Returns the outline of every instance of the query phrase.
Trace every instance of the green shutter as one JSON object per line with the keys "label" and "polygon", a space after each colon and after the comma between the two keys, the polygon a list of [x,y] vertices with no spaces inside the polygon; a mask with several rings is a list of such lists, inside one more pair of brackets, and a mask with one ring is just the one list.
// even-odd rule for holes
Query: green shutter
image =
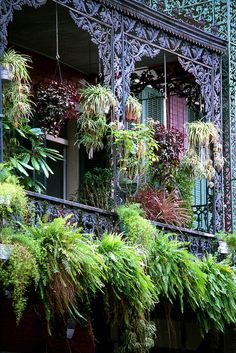
{"label": "green shutter", "polygon": [[163,95],[160,91],[150,87],[146,87],[140,94],[139,98],[141,99],[142,103],[142,122],[145,123],[147,119],[148,118],[152,118],[156,121],[161,121],[159,122],[163,123]]}

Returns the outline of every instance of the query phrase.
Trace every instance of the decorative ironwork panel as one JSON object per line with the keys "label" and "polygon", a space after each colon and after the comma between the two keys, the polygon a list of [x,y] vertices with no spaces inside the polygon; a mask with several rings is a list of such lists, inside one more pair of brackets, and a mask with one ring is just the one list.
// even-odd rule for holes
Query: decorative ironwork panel
{"label": "decorative ironwork panel", "polygon": [[[154,57],[163,49],[178,55],[181,65],[195,76],[196,82],[200,85],[202,95],[205,101],[205,114],[207,120],[215,121],[219,125],[221,124],[220,97],[221,81],[219,57],[206,49],[191,43],[185,39],[174,36],[163,29],[157,29],[136,18],[126,16],[122,11],[115,10],[99,1],[95,0],[61,0],[57,2],[62,5],[71,6],[70,15],[78,27],[83,29],[89,33],[93,42],[98,46],[99,55],[103,63],[105,84],[111,86],[117,98],[118,103],[117,116],[123,114],[124,118],[124,105],[130,89],[130,77],[135,68],[135,63],[141,60],[143,56]],[[44,0],[16,0],[14,1],[5,0],[0,4],[2,26],[0,30],[1,39],[0,48],[2,52],[6,44],[7,33],[6,28],[13,15],[13,11],[21,9],[22,5],[38,6],[47,2]],[[222,177],[218,176],[216,186],[216,217],[216,225],[217,229],[221,229],[222,219],[222,215],[219,211],[222,204]],[[154,1],[152,6],[160,4],[160,1]],[[142,2],[149,5],[147,0]],[[215,104],[215,111],[211,110]]]}
{"label": "decorative ironwork panel", "polygon": [[[219,243],[216,237],[202,232],[195,231],[189,231],[185,229],[172,226],[165,225],[159,223],[153,222],[156,224],[157,228],[161,229],[163,233],[167,233],[170,235],[170,239],[176,239],[176,240],[187,244],[189,252],[193,254],[200,259],[207,254],[218,254]],[[165,227],[163,231],[163,226]]]}
{"label": "decorative ironwork panel", "polygon": [[7,45],[7,27],[9,23],[9,22],[13,20],[13,12],[17,10],[21,10],[23,5],[27,5],[31,6],[36,7],[40,6],[46,3],[47,0],[2,0],[0,4],[0,56],[2,55]]}
{"label": "decorative ironwork panel", "polygon": [[136,0],[136,1],[144,4],[158,11],[163,11],[169,15],[174,17],[181,21],[189,23],[197,27],[213,33],[217,32],[222,38],[227,38],[226,34],[227,32],[227,10],[228,0],[197,0],[199,1],[193,0]]}
{"label": "decorative ironwork panel", "polygon": [[74,203],[64,201],[59,199],[55,201],[55,199],[44,195],[32,196],[29,192],[30,200],[29,224],[37,224],[38,221],[41,220],[52,222],[56,218],[61,217],[65,217],[70,215],[69,222],[77,228],[79,227],[82,228],[83,232],[87,234],[94,234],[98,236],[102,236],[105,231],[111,231],[115,225],[116,218],[114,214],[101,210],[95,209],[89,207]]}

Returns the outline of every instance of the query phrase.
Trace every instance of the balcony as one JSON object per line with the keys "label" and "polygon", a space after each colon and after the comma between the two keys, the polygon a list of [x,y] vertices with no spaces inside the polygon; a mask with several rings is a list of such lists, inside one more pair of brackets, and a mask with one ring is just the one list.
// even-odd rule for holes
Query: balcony
{"label": "balcony", "polygon": [[[84,233],[94,234],[101,237],[105,231],[118,230],[118,221],[115,213],[81,204],[73,201],[68,201],[61,199],[28,191],[27,194],[30,200],[30,215],[29,222],[32,223],[37,222],[39,218],[49,222],[58,217],[64,217],[70,214],[72,214],[71,222],[75,224],[75,227],[81,227]],[[172,239],[176,239],[180,241],[189,243],[188,247],[190,252],[201,259],[206,253],[216,254],[218,250],[218,242],[215,235],[210,234],[194,230],[173,226],[158,222],[154,222],[157,228],[165,233],[170,233]]]}
{"label": "balcony", "polygon": [[106,211],[98,208],[92,207],[75,202],[57,198],[28,191],[26,192],[30,199],[30,214],[29,223],[37,223],[39,219],[51,222],[54,219],[58,217],[65,217],[72,214],[71,221],[76,227],[81,227],[84,233],[90,234],[94,234],[101,237],[105,230],[109,231],[114,228],[116,218],[112,212]]}

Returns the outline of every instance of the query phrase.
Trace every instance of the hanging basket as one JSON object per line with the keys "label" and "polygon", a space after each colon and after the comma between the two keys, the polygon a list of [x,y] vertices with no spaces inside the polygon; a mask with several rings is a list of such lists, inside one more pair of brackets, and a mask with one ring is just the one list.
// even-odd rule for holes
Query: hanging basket
{"label": "hanging basket", "polygon": [[54,80],[48,82],[42,83],[37,87],[36,92],[36,116],[41,124],[42,130],[46,133],[58,136],[62,128],[67,120],[77,120],[79,97],[76,85],[72,83],[66,82],[61,82]]}

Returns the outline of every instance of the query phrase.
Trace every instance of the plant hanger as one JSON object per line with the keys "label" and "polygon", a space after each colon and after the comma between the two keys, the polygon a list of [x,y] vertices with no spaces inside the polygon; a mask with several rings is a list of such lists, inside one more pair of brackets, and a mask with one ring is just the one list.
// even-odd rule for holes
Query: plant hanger
{"label": "plant hanger", "polygon": [[59,4],[55,3],[55,30],[56,48],[56,57],[55,55],[56,62],[56,66],[54,76],[54,80],[56,77],[58,71],[60,82],[64,81],[62,80],[62,76],[60,62],[59,45],[59,29],[58,12],[58,5]]}

